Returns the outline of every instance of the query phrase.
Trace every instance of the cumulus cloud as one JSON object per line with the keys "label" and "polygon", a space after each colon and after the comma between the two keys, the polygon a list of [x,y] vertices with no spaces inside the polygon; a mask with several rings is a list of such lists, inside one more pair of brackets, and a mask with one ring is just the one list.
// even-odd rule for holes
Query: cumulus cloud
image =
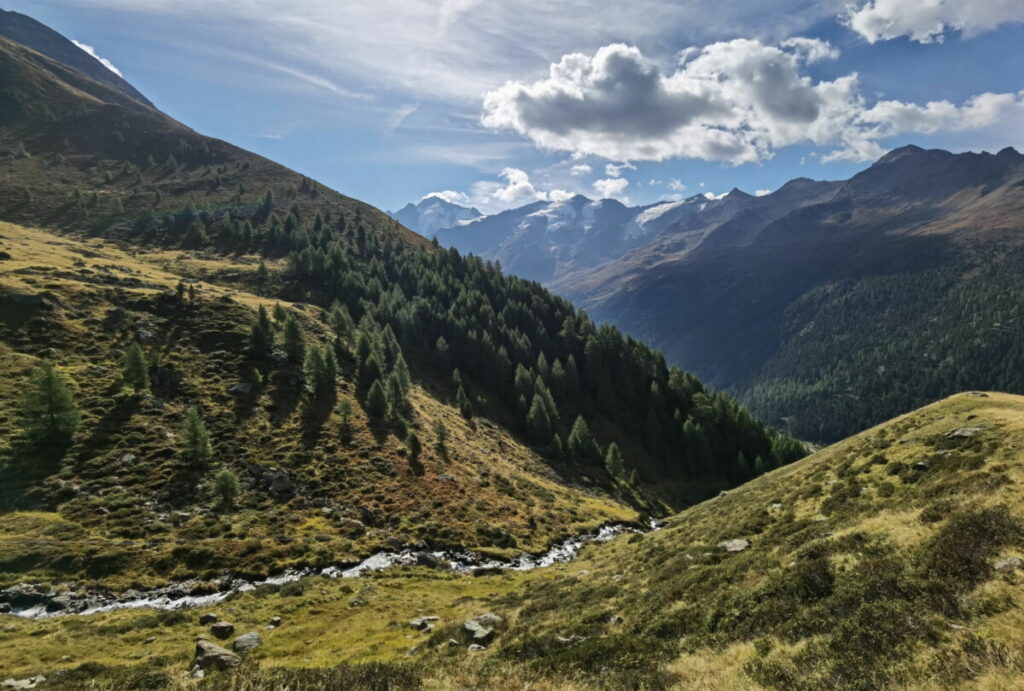
{"label": "cumulus cloud", "polygon": [[596,180],[593,184],[593,188],[601,198],[613,198],[626,199],[621,195],[629,185],[629,181],[624,178],[618,177],[610,178]]}
{"label": "cumulus cloud", "polygon": [[969,38],[1007,23],[1024,21],[1024,3],[1019,0],[871,0],[862,6],[849,8],[846,19],[847,25],[871,43],[905,36],[922,43],[941,42],[949,33],[960,32],[964,37]]}
{"label": "cumulus cloud", "polygon": [[578,164],[571,167],[570,174],[574,176],[587,175],[592,174],[592,166],[585,164]]}
{"label": "cumulus cloud", "polygon": [[449,203],[461,205],[468,205],[471,200],[465,193],[451,190],[444,190],[437,192],[433,192],[423,196],[421,200],[435,197]]}
{"label": "cumulus cloud", "polygon": [[573,196],[571,192],[562,189],[540,190],[530,179],[529,174],[520,169],[506,166],[498,175],[502,182],[490,180],[476,181],[471,187],[471,191],[464,203],[469,202],[488,213],[537,201],[562,201]]}
{"label": "cumulus cloud", "polygon": [[109,70],[118,76],[123,78],[123,73],[109,60],[98,55],[93,47],[73,39],[70,41],[76,46],[91,56],[98,61]]}
{"label": "cumulus cloud", "polygon": [[669,181],[668,186],[670,189],[676,192],[682,192],[687,189],[686,185],[678,178],[674,178]]}
{"label": "cumulus cloud", "polygon": [[[871,160],[885,151],[879,140],[899,133],[936,131],[934,122],[941,122],[940,129],[964,129],[990,125],[1022,100],[1019,94],[981,94],[960,107],[951,104],[919,106],[886,100],[869,107],[854,73],[818,83],[802,72],[808,63],[838,57],[838,50],[823,40],[797,37],[774,47],[751,39],[738,39],[683,51],[676,67],[666,72],[635,47],[622,44],[605,45],[590,56],[573,52],[550,66],[547,78],[529,83],[513,81],[485,94],[481,123],[490,128],[512,130],[526,136],[541,148],[602,157],[611,160],[662,160],[678,157],[739,164],[767,160],[780,148],[802,143],[835,148],[825,159]],[[887,125],[878,119],[882,110],[900,111],[898,121]],[[927,111],[915,117],[915,109]]]}

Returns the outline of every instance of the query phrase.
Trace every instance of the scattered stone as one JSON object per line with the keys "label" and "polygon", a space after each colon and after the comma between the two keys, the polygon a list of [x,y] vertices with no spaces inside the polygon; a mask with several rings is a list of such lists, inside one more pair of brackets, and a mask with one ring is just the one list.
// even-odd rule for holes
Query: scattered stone
{"label": "scattered stone", "polygon": [[367,603],[362,598],[356,597],[349,601],[349,607],[358,607],[363,606]]}
{"label": "scattered stone", "polygon": [[205,671],[197,665],[191,669],[189,674],[192,679],[201,679],[205,678]]}
{"label": "scattered stone", "polygon": [[152,331],[144,329],[139,329],[136,335],[138,340],[140,344],[144,345],[148,345],[153,343],[156,339],[156,334]]}
{"label": "scattered stone", "polygon": [[619,625],[624,623],[624,619],[621,615],[615,614],[609,618],[609,624],[614,625]]}
{"label": "scattered stone", "polygon": [[447,643],[448,647],[456,647],[460,646],[460,642],[454,639],[449,639]]}
{"label": "scattered stone", "polygon": [[501,617],[492,613],[487,613],[465,621],[463,627],[464,631],[469,634],[473,641],[479,643],[488,643],[494,638],[494,627],[503,621]]}
{"label": "scattered stone", "polygon": [[930,466],[928,461],[918,461],[912,465],[912,469],[916,471],[923,472],[929,470]]}
{"label": "scattered stone", "polygon": [[718,496],[719,498],[727,496],[728,492],[724,490],[723,490],[719,492]]}
{"label": "scattered stone", "polygon": [[248,382],[238,382],[227,388],[228,393],[239,395],[246,395],[250,393],[252,389],[252,384]]}
{"label": "scattered stone", "polygon": [[435,616],[427,616],[410,620],[409,625],[414,629],[420,631],[429,631],[433,629],[433,622],[439,621],[439,617]]}
{"label": "scattered stone", "polygon": [[275,628],[280,627],[282,623],[282,618],[279,616],[275,616],[270,620],[269,625],[270,627]]}
{"label": "scattered stone", "polygon": [[148,645],[154,643],[156,639],[155,636],[150,636],[144,640],[144,644]]}
{"label": "scattered stone", "polygon": [[128,464],[133,463],[137,460],[137,456],[133,453],[129,452],[122,454],[119,458],[119,462],[123,464]]}
{"label": "scattered stone", "polygon": [[224,670],[238,666],[241,662],[240,656],[227,649],[200,638],[196,643],[195,656],[195,665],[202,670],[213,668]]}
{"label": "scattered stone", "polygon": [[741,538],[724,541],[718,544],[718,547],[729,552],[742,552],[750,547],[750,543],[748,540]]}
{"label": "scattered stone", "polygon": [[978,427],[962,427],[951,430],[944,435],[947,438],[951,439],[972,438],[978,436],[982,431],[982,429]]}
{"label": "scattered stone", "polygon": [[233,624],[222,621],[218,621],[211,625],[211,633],[219,639],[226,639],[234,634],[235,628]]}
{"label": "scattered stone", "polygon": [[0,683],[0,688],[5,689],[32,689],[36,687],[47,680],[43,675],[38,675],[33,677],[17,680],[10,678]]}
{"label": "scattered stone", "polygon": [[471,652],[481,652],[486,650],[486,646],[474,643],[469,645],[468,650]]}
{"label": "scattered stone", "polygon": [[982,392],[973,391],[971,392],[967,392],[964,394],[965,396],[983,398],[987,398],[989,394]]}
{"label": "scattered stone", "polygon": [[199,624],[204,626],[218,622],[220,618],[217,614],[213,613],[204,613],[199,618]]}
{"label": "scattered stone", "polygon": [[0,602],[0,614],[8,614],[11,612],[12,608],[10,604],[5,602]]}
{"label": "scattered stone", "polygon": [[242,653],[247,652],[261,646],[262,642],[260,635],[255,632],[249,632],[236,638],[232,646],[235,651]]}
{"label": "scattered stone", "polygon": [[587,638],[575,635],[568,636],[570,637],[556,636],[555,641],[562,645],[567,646],[580,642],[585,641]]}
{"label": "scattered stone", "polygon": [[1021,567],[1022,563],[1021,559],[1017,557],[1009,557],[995,563],[994,567],[997,572],[1008,572],[1013,571]]}

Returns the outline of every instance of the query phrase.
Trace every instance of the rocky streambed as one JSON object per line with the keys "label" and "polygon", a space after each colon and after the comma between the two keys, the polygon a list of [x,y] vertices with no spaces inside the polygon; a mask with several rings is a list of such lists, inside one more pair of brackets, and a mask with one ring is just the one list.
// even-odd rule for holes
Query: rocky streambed
{"label": "rocky streambed", "polygon": [[255,580],[226,576],[217,581],[188,580],[145,591],[131,590],[120,593],[74,584],[66,584],[53,588],[45,585],[21,584],[0,590],[0,613],[8,613],[27,618],[45,618],[72,615],[85,615],[122,609],[149,608],[167,610],[208,606],[221,602],[236,593],[244,593],[265,585],[281,585],[315,575],[330,578],[357,578],[368,572],[381,571],[392,567],[418,565],[460,572],[482,572],[508,570],[527,571],[575,559],[583,545],[608,541],[623,533],[643,533],[658,529],[662,525],[652,520],[646,527],[636,524],[616,524],[604,526],[595,532],[567,538],[539,555],[524,554],[512,560],[489,559],[468,551],[407,549],[378,552],[356,564],[332,566],[321,569],[295,569],[261,580]]}

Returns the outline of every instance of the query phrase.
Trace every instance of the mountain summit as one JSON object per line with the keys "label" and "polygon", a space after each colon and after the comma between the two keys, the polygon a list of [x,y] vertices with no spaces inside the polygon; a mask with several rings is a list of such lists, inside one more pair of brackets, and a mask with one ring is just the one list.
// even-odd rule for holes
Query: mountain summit
{"label": "mountain summit", "polygon": [[450,202],[435,195],[426,197],[416,204],[409,203],[396,212],[388,212],[392,217],[405,226],[426,237],[433,237],[442,229],[461,225],[482,217],[482,213],[475,208],[466,207]]}
{"label": "mountain summit", "polygon": [[0,10],[0,35],[34,50],[132,98],[148,106],[154,106],[142,94],[120,76],[109,69],[97,59],[54,30],[26,15],[12,11]]}

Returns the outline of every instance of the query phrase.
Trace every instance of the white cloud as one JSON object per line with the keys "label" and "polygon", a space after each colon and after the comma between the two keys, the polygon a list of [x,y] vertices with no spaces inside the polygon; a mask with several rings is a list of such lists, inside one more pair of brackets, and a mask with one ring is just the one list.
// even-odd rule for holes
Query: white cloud
{"label": "white cloud", "polygon": [[769,189],[757,189],[754,194],[757,197],[767,196],[773,192]]}
{"label": "white cloud", "polygon": [[607,198],[611,198],[626,199],[621,195],[629,185],[629,181],[624,178],[619,177],[596,180],[593,184],[593,188],[602,199]]}
{"label": "white cloud", "polygon": [[[527,83],[513,81],[485,94],[482,121],[486,127],[516,131],[544,149],[599,156],[611,160],[663,160],[676,157],[729,162],[736,165],[770,159],[778,148],[807,143],[834,149],[823,160],[872,160],[885,151],[879,140],[902,133],[975,128],[989,125],[1009,114],[1024,98],[1021,94],[984,94],[971,98],[961,108],[944,101],[922,107],[891,100],[869,106],[861,93],[856,73],[816,83],[801,71],[807,63],[839,55],[828,42],[800,37],[774,47],[751,39],[739,39],[684,51],[673,71],[665,71],[635,47],[622,44],[605,45],[593,55],[569,54],[550,66],[547,78]],[[895,123],[881,120],[884,109],[897,115]]]}
{"label": "white cloud", "polygon": [[93,47],[73,39],[70,40],[76,46],[94,58],[109,70],[118,76],[123,78],[123,73],[109,60],[98,55]]}
{"label": "white cloud", "polygon": [[401,106],[393,111],[386,121],[389,129],[393,131],[402,125],[405,120],[419,109],[420,104],[414,104]]}
{"label": "white cloud", "polygon": [[[619,39],[662,47],[671,41],[704,42],[730,36],[769,31],[775,36],[791,36],[842,11],[841,0],[810,3],[798,12],[790,11],[797,0],[760,0],[756,3],[723,3],[717,0],[636,0],[626,3],[608,3],[601,0],[568,0],[556,3],[549,0],[434,0],[379,0],[372,2],[239,0],[48,0],[51,5],[115,10],[125,13],[123,40],[163,40],[177,52],[203,47],[257,53],[274,62],[294,66],[308,74],[317,74],[354,92],[398,91],[403,102],[431,99],[475,103],[483,92],[534,68],[537,55],[558,56],[585,46],[599,46]],[[144,16],[173,17],[177,31],[166,32],[167,22],[142,21]]]}
{"label": "white cloud", "polygon": [[571,167],[570,174],[574,176],[587,175],[592,174],[592,166],[585,164],[578,164]]}
{"label": "white cloud", "polygon": [[966,39],[993,29],[1002,24],[1024,21],[1024,3],[1019,0],[871,0],[860,7],[850,7],[846,19],[848,26],[871,43],[905,36],[922,43],[941,42],[951,32],[960,32]]}
{"label": "white cloud", "polygon": [[686,185],[678,178],[674,178],[669,181],[668,186],[670,189],[676,192],[682,192],[687,189]]}
{"label": "white cloud", "polygon": [[463,201],[457,203],[473,205],[486,213],[493,213],[504,209],[516,207],[537,201],[562,201],[573,196],[572,192],[561,189],[540,190],[531,180],[529,174],[519,168],[505,167],[498,176],[503,182],[483,180],[472,183],[470,195],[462,195]]}
{"label": "white cloud", "polygon": [[606,176],[616,178],[621,176],[623,170],[629,169],[630,170],[636,170],[635,166],[627,162],[617,165],[610,163],[606,164],[605,171]]}
{"label": "white cloud", "polygon": [[423,196],[420,200],[424,200],[433,197],[435,197],[452,204],[464,205],[468,205],[471,200],[465,193],[451,190],[445,190],[438,192],[433,192]]}

